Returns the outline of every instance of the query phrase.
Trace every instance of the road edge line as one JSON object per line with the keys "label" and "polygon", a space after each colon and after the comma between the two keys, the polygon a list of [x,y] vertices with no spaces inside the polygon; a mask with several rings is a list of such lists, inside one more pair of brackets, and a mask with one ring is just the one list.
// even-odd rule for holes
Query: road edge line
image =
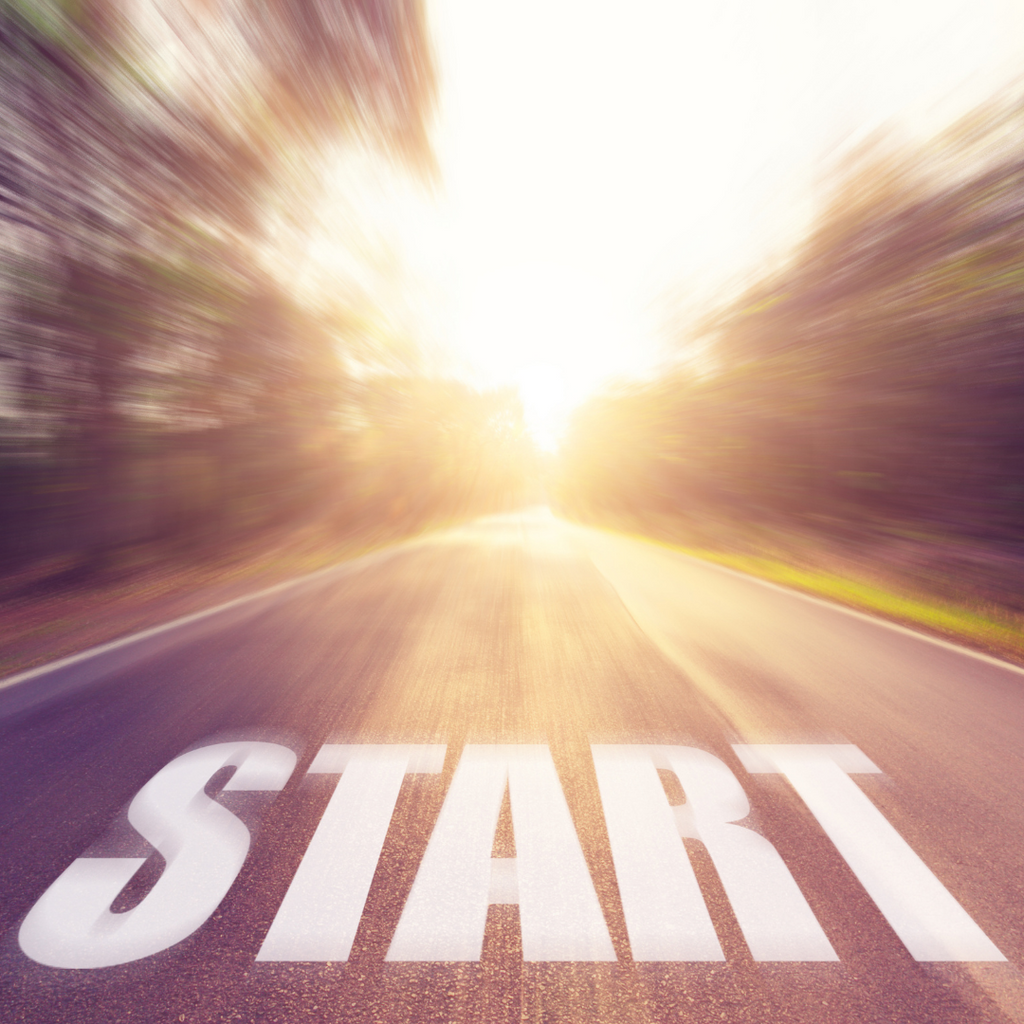
{"label": "road edge line", "polygon": [[231,609],[341,570],[360,568],[362,562],[369,562],[385,554],[389,555],[406,545],[400,542],[392,548],[372,552],[286,580],[250,594],[246,594],[221,604],[176,618],[164,623],[103,643],[0,679],[0,692],[49,673],[61,670],[130,645],[224,612]]}
{"label": "road edge line", "polygon": [[1011,670],[1017,674],[1024,675],[1024,667],[978,650],[973,649],[862,610],[772,581],[675,548],[669,544],[653,538],[621,533],[597,527],[588,527],[626,539],[635,540],[665,549],[675,555],[700,565],[710,567],[746,580],[752,580],[764,586],[828,608],[838,610],[865,621],[881,625],[894,631],[929,642],[952,651],[967,655],[991,665]]}

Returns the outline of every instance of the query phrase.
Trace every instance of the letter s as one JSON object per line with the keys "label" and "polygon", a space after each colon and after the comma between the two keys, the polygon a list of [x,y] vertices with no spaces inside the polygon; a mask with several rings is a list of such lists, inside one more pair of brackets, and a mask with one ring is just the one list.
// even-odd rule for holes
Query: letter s
{"label": "letter s", "polygon": [[77,858],[35,903],[19,930],[19,944],[27,956],[40,963],[57,968],[98,968],[126,963],[155,954],[187,938],[209,918],[236,879],[248,853],[250,838],[247,827],[232,813],[206,795],[205,786],[220,769],[234,765],[237,769],[224,790],[280,790],[291,776],[296,760],[295,752],[277,744],[247,741],[215,744],[186,752],[169,763],[141,789],[129,806],[128,819],[132,826],[162,854],[167,865],[150,892],[131,911],[111,913],[111,904],[146,858]]}

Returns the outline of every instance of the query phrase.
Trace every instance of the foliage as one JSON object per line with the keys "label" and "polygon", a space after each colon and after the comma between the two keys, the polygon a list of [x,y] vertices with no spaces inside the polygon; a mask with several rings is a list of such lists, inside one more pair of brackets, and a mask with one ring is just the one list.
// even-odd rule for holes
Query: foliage
{"label": "foliage", "polygon": [[928,144],[895,150],[876,138],[841,167],[814,228],[783,264],[767,270],[736,299],[715,309],[680,344],[707,346],[713,370],[675,369],[656,381],[597,399],[580,414],[566,450],[565,499],[579,508],[618,506],[720,509],[749,518],[800,523],[827,531],[900,531],[910,524],[937,535],[958,535],[1014,544],[1024,539],[1024,166],[1018,143],[1024,126],[1024,105],[1016,94],[998,98]]}
{"label": "foliage", "polygon": [[0,0],[0,384],[1,560],[13,561],[54,550],[83,550],[99,557],[112,546],[150,536],[275,518],[328,488],[335,446],[324,440],[350,392],[341,359],[354,322],[335,309],[328,315],[302,306],[277,283],[256,255],[265,244],[268,210],[308,219],[324,151],[340,144],[373,146],[423,173],[431,173],[425,125],[434,89],[421,9],[415,0],[243,0],[239,3]]}
{"label": "foliage", "polygon": [[460,381],[414,377],[370,380],[357,398],[358,420],[351,425],[356,441],[351,447],[350,485],[357,490],[349,499],[356,507],[393,518],[403,517],[416,522],[435,521],[518,506],[529,499],[537,471],[534,448],[525,427],[521,403],[513,388],[480,393]]}

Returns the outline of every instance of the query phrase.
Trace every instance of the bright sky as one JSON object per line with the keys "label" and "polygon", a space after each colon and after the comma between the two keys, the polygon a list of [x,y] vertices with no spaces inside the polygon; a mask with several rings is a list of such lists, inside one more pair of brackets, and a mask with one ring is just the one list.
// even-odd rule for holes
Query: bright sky
{"label": "bright sky", "polygon": [[569,408],[611,376],[640,374],[663,357],[663,325],[672,304],[665,295],[696,296],[738,272],[800,230],[810,213],[808,195],[824,156],[889,119],[914,133],[931,134],[1024,70],[1024,0],[541,0],[427,0],[441,74],[441,107],[436,141],[443,177],[440,213],[447,249],[437,262],[446,274],[447,318],[464,372],[485,383],[519,383],[535,435],[550,447]]}
{"label": "bright sky", "polygon": [[443,178],[435,196],[382,168],[378,158],[347,156],[339,163],[335,200],[293,264],[293,272],[313,287],[360,292],[389,322],[378,324],[381,336],[402,336],[446,350],[448,369],[479,385],[519,385],[533,435],[553,449],[571,408],[611,378],[642,375],[667,357],[668,324],[772,252],[783,250],[808,226],[824,161],[886,122],[906,134],[928,137],[1024,72],[1024,0],[578,0],[426,0],[440,72],[440,106],[434,139]]}

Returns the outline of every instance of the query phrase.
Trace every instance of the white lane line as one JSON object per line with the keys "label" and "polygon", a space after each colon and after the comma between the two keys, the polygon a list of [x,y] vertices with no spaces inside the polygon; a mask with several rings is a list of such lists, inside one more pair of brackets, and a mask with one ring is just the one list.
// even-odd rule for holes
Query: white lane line
{"label": "white lane line", "polygon": [[72,655],[28,669],[0,680],[0,691],[72,666],[213,616],[332,574],[344,575],[367,567],[377,561],[382,561],[416,542],[411,541],[364,555],[352,560],[329,566],[311,573],[291,579],[204,610],[186,615],[172,620],[84,650]]}
{"label": "white lane line", "polygon": [[884,618],[741,571],[665,546],[653,539],[639,538],[575,524],[569,524],[614,539],[631,541],[647,545],[657,550],[694,563],[700,566],[714,569],[763,586],[848,615],[933,644],[958,653],[967,655],[988,664],[1024,675],[1023,667],[996,657],[911,628]]}

